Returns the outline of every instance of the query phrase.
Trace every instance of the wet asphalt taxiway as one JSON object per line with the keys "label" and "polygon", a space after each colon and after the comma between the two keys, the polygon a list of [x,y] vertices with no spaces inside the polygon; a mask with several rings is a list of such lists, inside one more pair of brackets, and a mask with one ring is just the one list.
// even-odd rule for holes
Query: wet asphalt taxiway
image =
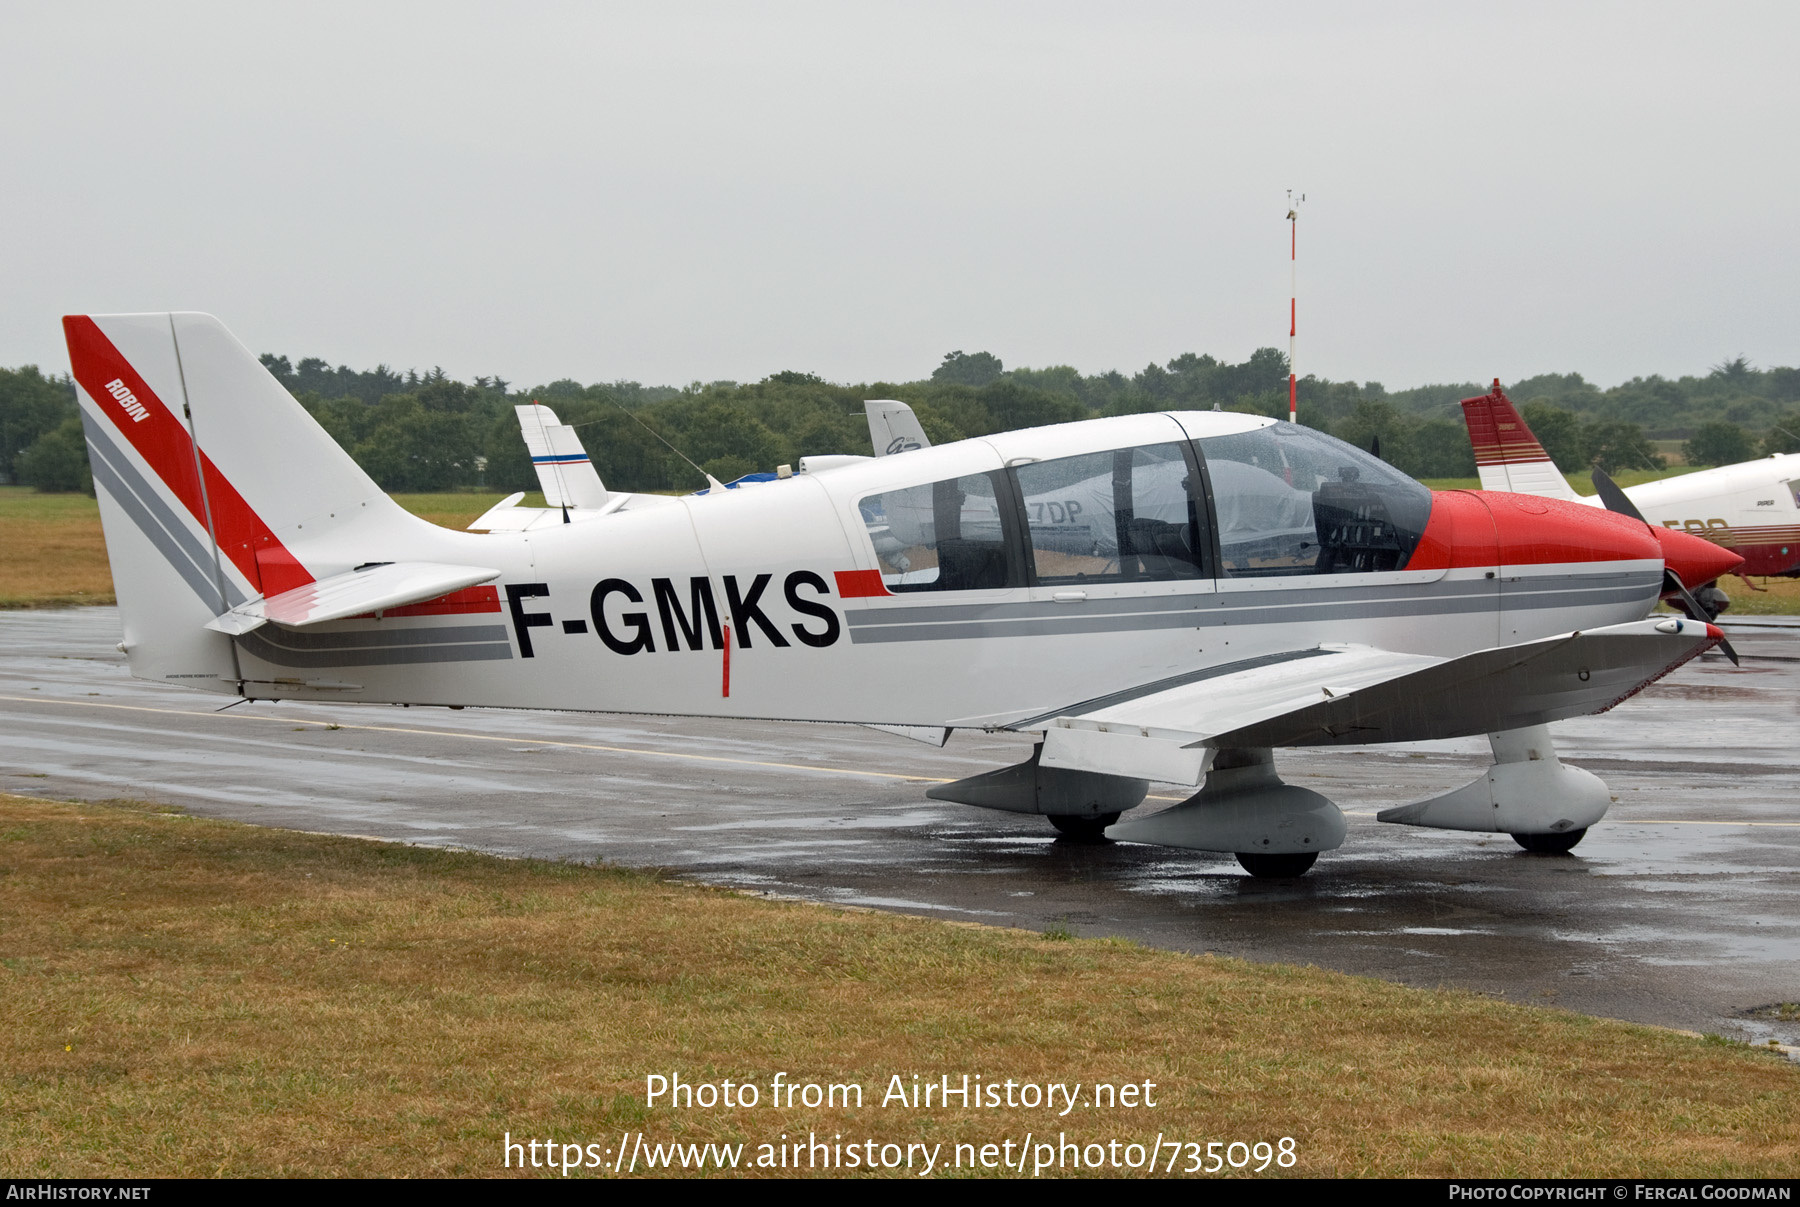
{"label": "wet asphalt taxiway", "polygon": [[[690,878],[776,894],[1039,930],[1059,925],[1081,935],[1124,935],[1159,947],[1320,966],[1417,985],[1463,987],[1511,1000],[1764,1041],[1800,1042],[1800,1024],[1763,1017],[1768,1006],[1800,999],[1800,620],[1751,618],[1730,627],[1743,668],[1709,654],[1605,715],[1555,725],[1561,756],[1605,778],[1617,801],[1571,856],[1528,856],[1508,838],[1379,825],[1374,811],[1472,780],[1489,762],[1482,739],[1334,752],[1277,752],[1282,777],[1335,798],[1351,816],[1349,840],[1298,881],[1252,881],[1229,855],[1056,841],[1047,822],[926,800],[925,787],[1023,759],[1028,740],[958,733],[944,750],[856,727],[549,713],[308,704],[243,705],[216,713],[224,698],[131,680],[120,654],[115,609],[0,613],[0,791],[73,799],[142,798],[247,822],[548,858],[662,866]],[[1152,809],[1176,799],[1175,789],[1153,789]]]}

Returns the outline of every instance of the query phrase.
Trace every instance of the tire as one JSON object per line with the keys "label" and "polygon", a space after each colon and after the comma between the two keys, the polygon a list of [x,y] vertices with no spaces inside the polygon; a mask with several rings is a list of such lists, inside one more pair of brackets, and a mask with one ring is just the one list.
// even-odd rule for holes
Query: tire
{"label": "tire", "polygon": [[1113,812],[1093,816],[1081,815],[1048,815],[1048,819],[1063,837],[1077,842],[1096,843],[1108,841],[1104,836],[1105,829],[1118,821],[1121,813]]}
{"label": "tire", "polygon": [[1570,852],[1586,835],[1586,827],[1557,834],[1513,834],[1512,837],[1517,844],[1528,852],[1539,854],[1561,854]]}
{"label": "tire", "polygon": [[1252,877],[1260,879],[1287,879],[1302,876],[1312,867],[1318,856],[1318,852],[1287,854],[1264,854],[1240,852],[1235,855],[1240,864]]}

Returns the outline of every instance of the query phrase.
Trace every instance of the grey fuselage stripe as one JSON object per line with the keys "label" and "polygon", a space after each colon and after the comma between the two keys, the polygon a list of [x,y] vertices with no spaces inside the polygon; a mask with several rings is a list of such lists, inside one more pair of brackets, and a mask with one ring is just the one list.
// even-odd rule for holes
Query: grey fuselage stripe
{"label": "grey fuselage stripe", "polygon": [[454,643],[448,642],[400,646],[349,648],[294,648],[275,644],[262,636],[262,629],[237,637],[240,649],[245,653],[276,666],[311,668],[368,666],[511,659],[513,655],[509,642]]}
{"label": "grey fuselage stripe", "polygon": [[[98,481],[214,615],[224,610],[213,575],[211,552],[171,510],[156,491],[83,409],[82,413],[84,432],[90,449],[90,464]],[[225,587],[231,607],[242,603],[245,597],[228,578]]]}
{"label": "grey fuselage stripe", "polygon": [[[1359,596],[1372,590],[1403,591],[1410,599],[1473,595],[1487,598],[1495,594],[1494,580],[1453,580],[1419,584],[1385,584],[1375,588],[1338,575],[1340,581],[1320,586],[1289,590],[1242,592],[1188,591],[1156,595],[1091,598],[1080,605],[1091,612],[1128,613],[1163,611],[1182,608],[1267,606],[1272,603],[1327,594],[1335,600],[1353,592]],[[1029,619],[1043,615],[1052,601],[1046,599],[1026,602],[954,603],[920,606],[896,606],[881,604],[846,614],[850,626]],[[1080,590],[1079,583],[1058,585],[1057,590]],[[1069,603],[1055,605],[1068,611]],[[958,593],[944,592],[940,598]]]}
{"label": "grey fuselage stripe", "polygon": [[[1491,583],[1478,597],[1459,592],[1407,597],[1344,598],[1348,591],[1332,591],[1330,598],[1306,598],[1298,592],[1258,593],[1250,597],[1206,595],[1159,598],[1158,609],[1115,610],[1112,601],[1094,601],[1091,615],[1071,614],[1071,606],[1047,601],[1030,605],[1005,605],[1006,612],[989,618],[931,623],[888,623],[851,619],[850,634],[854,644],[1139,631],[1175,628],[1210,628],[1232,625],[1327,621],[1535,610],[1653,603],[1660,584],[1653,576],[1634,574],[1612,585],[1593,586],[1594,575],[1569,585],[1540,582],[1527,589],[1495,590]],[[913,618],[929,609],[909,608],[898,610]],[[851,615],[870,617],[873,610]]]}
{"label": "grey fuselage stripe", "polygon": [[297,652],[384,648],[400,646],[481,643],[509,644],[508,628],[500,624],[485,625],[460,625],[437,627],[408,627],[394,626],[372,630],[320,632],[269,626],[254,631],[266,644],[282,649]]}
{"label": "grey fuselage stripe", "polygon": [[[1521,581],[1462,579],[1420,584],[1359,585],[1351,576],[1339,576],[1339,583],[1287,590],[1228,592],[1203,592],[1091,599],[1080,605],[1085,614],[1129,614],[1184,609],[1218,611],[1293,606],[1317,607],[1324,604],[1367,600],[1373,592],[1386,592],[1391,601],[1415,604],[1422,600],[1474,599],[1483,607],[1491,607],[1497,595],[1510,607],[1518,599],[1543,591],[1632,591],[1661,585],[1660,570],[1625,573],[1569,574]],[[977,621],[1029,620],[1043,617],[1052,607],[1049,599],[1023,602],[949,603],[932,606],[875,606],[846,612],[849,628]],[[1070,604],[1055,604],[1056,608],[1068,612]]]}
{"label": "grey fuselage stripe", "polygon": [[312,632],[269,625],[237,638],[242,651],[273,665],[305,668],[367,666],[512,659],[513,655],[508,630],[503,624],[430,627],[390,627],[349,632]]}
{"label": "grey fuselage stripe", "polygon": [[1009,729],[1026,729],[1059,716],[1080,716],[1168,690],[1231,674],[1308,658],[1333,655],[1335,651],[1314,648],[1275,653],[1185,673],[1084,701],[1009,724]]}

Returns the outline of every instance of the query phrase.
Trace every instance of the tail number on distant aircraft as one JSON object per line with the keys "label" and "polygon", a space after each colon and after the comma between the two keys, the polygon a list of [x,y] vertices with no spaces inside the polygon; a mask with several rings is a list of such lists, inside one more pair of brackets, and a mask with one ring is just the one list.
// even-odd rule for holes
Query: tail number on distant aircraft
{"label": "tail number on distant aircraft", "polygon": [[1663,521],[1665,528],[1679,529],[1704,538],[1716,540],[1729,534],[1730,526],[1726,520],[1715,518],[1705,520],[1691,519],[1683,521],[1669,520]]}
{"label": "tail number on distant aircraft", "polygon": [[1064,501],[1052,500],[1028,501],[1026,505],[1031,526],[1035,528],[1047,527],[1082,526],[1087,522],[1080,518],[1084,509],[1080,501],[1071,499]]}
{"label": "tail number on distant aircraft", "polygon": [[[802,618],[794,621],[778,610],[774,619],[766,609],[780,607],[765,597],[775,576],[761,573],[742,583],[737,575],[723,575],[724,609],[720,607],[709,576],[695,576],[687,579],[653,578],[647,592],[625,579],[611,578],[600,581],[590,591],[588,609],[593,631],[608,649],[619,655],[724,648],[723,624],[728,621],[733,631],[732,644],[741,649],[754,649],[760,640],[780,649],[798,643],[815,648],[830,647],[842,637],[842,624],[835,610],[818,598],[831,593],[825,577],[805,569],[786,574],[781,591],[787,611]],[[522,658],[534,657],[531,628],[550,628],[557,623],[550,613],[526,611],[526,600],[550,595],[547,583],[508,584],[506,594]],[[564,634],[588,633],[589,619],[560,621]]]}

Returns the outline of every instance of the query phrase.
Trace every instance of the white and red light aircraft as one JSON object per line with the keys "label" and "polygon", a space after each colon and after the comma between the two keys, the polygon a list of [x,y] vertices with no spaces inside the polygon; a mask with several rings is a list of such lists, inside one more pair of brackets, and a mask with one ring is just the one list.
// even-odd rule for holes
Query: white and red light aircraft
{"label": "white and red light aircraft", "polygon": [[[1741,575],[1800,576],[1800,454],[1773,454],[1756,460],[1704,470],[1626,488],[1619,491],[1644,522],[1697,535],[1740,555],[1744,561],[1735,572]],[[1483,489],[1514,492],[1623,511],[1616,497],[1608,500],[1608,485],[1595,478],[1600,494],[1582,497],[1568,483],[1496,380],[1489,394],[1461,401]],[[1699,602],[1727,602],[1703,590]],[[1723,609],[1714,605],[1706,610],[1712,614]]]}
{"label": "white and red light aircraft", "polygon": [[[1271,749],[1489,735],[1496,763],[1465,788],[1381,813],[1386,822],[1512,834],[1528,850],[1568,850],[1608,810],[1604,783],[1557,760],[1546,724],[1607,709],[1722,639],[1711,625],[1646,615],[1664,589],[1712,580],[1740,559],[1701,539],[1587,507],[1511,494],[1430,491],[1355,448],[1303,427],[1240,414],[1190,411],[1091,420],[828,464],[752,488],[677,498],[587,492],[606,515],[485,532],[454,532],[413,517],[388,498],[215,318],[180,314],[72,316],[64,321],[133,675],[248,698],[588,710],[861,723],[939,742],[963,726],[1042,735],[1030,761],[931,790],[932,797],[1049,817],[1064,832],[1235,853],[1252,875],[1298,875],[1345,838],[1344,815],[1324,796],[1277,779]],[[1152,780],[1204,788],[1180,806],[1119,822]],[[571,454],[547,437],[543,456]]]}

